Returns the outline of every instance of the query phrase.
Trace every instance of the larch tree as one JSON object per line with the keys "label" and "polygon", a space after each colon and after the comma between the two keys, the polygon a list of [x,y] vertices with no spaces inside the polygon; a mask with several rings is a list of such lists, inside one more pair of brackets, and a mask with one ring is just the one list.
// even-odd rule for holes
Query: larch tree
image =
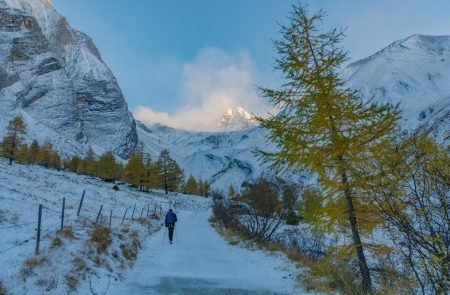
{"label": "larch tree", "polygon": [[188,194],[193,195],[197,194],[198,190],[198,185],[196,180],[195,179],[191,174],[187,181],[185,185],[185,193]]}
{"label": "larch tree", "polygon": [[23,120],[20,116],[16,116],[9,122],[6,128],[7,133],[3,140],[2,145],[3,152],[5,153],[5,156],[9,158],[9,164],[12,165],[13,160],[15,160],[18,149],[23,144],[24,136],[26,133],[26,126]]}
{"label": "larch tree", "polygon": [[339,46],[344,34],[336,28],[326,32],[319,30],[325,14],[321,11],[310,16],[305,7],[293,6],[288,25],[281,25],[281,39],[274,42],[277,52],[276,67],[281,73],[285,83],[277,89],[261,88],[261,94],[269,100],[279,113],[268,118],[258,118],[262,126],[269,131],[268,140],[278,146],[278,152],[261,152],[261,158],[279,168],[290,169],[306,169],[318,176],[318,180],[322,187],[324,196],[320,218],[316,219],[332,230],[338,225],[350,228],[352,240],[349,253],[356,253],[363,290],[368,293],[372,291],[372,281],[365,253],[365,245],[362,240],[362,232],[370,232],[377,222],[368,213],[366,198],[360,189],[360,179],[354,175],[360,162],[376,156],[376,152],[382,152],[385,143],[397,126],[399,114],[398,106],[377,104],[373,99],[365,101],[360,98],[357,92],[347,88],[339,73],[348,54]]}
{"label": "larch tree", "polygon": [[33,140],[30,146],[29,151],[29,156],[28,163],[31,164],[35,164],[37,163],[37,159],[40,149],[39,142],[38,144],[37,140]]}
{"label": "larch tree", "polygon": [[96,160],[94,151],[93,150],[90,146],[85,157],[82,162],[82,167],[81,169],[84,174],[89,175],[94,175],[95,173]]}
{"label": "larch tree", "polygon": [[101,178],[107,181],[112,181],[116,180],[120,170],[120,166],[117,162],[113,152],[112,151],[108,151],[101,155],[99,159],[96,164],[96,175]]}
{"label": "larch tree", "polygon": [[137,153],[132,155],[132,156],[126,165],[125,165],[122,177],[123,180],[137,187],[143,192],[145,186],[147,173],[144,165],[142,155]]}
{"label": "larch tree", "polygon": [[161,152],[157,162],[159,169],[160,182],[167,195],[169,191],[177,191],[184,180],[183,177],[183,171],[173,158],[170,156],[170,152],[166,149],[161,151]]}

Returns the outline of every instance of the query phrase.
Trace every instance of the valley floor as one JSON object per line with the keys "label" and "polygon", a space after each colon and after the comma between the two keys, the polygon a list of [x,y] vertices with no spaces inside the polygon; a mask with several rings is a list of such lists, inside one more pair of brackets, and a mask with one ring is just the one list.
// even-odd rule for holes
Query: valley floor
{"label": "valley floor", "polygon": [[174,245],[168,245],[167,233],[164,229],[147,240],[135,266],[127,276],[125,281],[111,285],[111,294],[238,294],[307,294],[298,290],[295,277],[299,270],[282,255],[263,251],[253,251],[237,246],[232,246],[219,235],[216,230],[209,225],[208,220],[211,214],[210,209],[201,211],[182,211],[178,213],[179,220],[175,232]]}
{"label": "valley floor", "polygon": [[[0,285],[10,294],[180,294],[304,294],[297,285],[296,277],[302,271],[282,254],[250,249],[228,243],[208,222],[211,215],[210,200],[200,197],[177,194],[165,195],[161,192],[141,193],[123,184],[118,191],[112,189],[113,184],[104,182],[98,179],[62,171],[49,170],[41,167],[16,164],[9,166],[6,159],[0,158]],[[148,219],[144,222],[132,218],[132,210],[136,208],[135,216],[147,215],[147,210],[164,212],[173,205],[179,217],[175,233],[174,245],[168,245],[167,233],[164,228],[158,230],[162,222],[156,219]],[[98,222],[105,226],[109,224],[109,213],[112,212],[111,243],[105,253],[98,253],[91,239],[94,231],[94,223],[102,204],[104,210]],[[34,255],[38,204],[43,204],[42,229],[40,255]],[[144,248],[137,253],[137,261],[128,260],[123,247],[132,244],[133,232]],[[69,239],[56,233],[60,225],[62,197],[66,197],[65,226],[71,229],[73,237]],[[80,216],[76,215],[83,189],[86,193]]]}

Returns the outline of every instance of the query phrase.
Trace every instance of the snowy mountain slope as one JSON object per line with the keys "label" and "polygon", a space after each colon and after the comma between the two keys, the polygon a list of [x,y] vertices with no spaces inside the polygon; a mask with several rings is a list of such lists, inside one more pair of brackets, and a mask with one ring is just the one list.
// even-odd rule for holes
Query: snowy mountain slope
{"label": "snowy mountain slope", "polygon": [[46,140],[52,140],[55,147],[64,155],[83,154],[91,145],[98,154],[110,149],[123,158],[127,158],[136,147],[137,137],[134,122],[115,77],[102,60],[98,51],[89,37],[71,28],[65,19],[54,10],[49,0],[0,0],[0,136],[4,135],[4,127],[13,116],[22,114],[27,124],[30,139],[38,139],[41,143]]}
{"label": "snowy mountain slope", "polygon": [[[194,210],[206,210],[210,203],[207,199],[193,196],[175,195],[166,196],[160,192],[142,193],[121,184],[118,192],[112,189],[113,184],[94,178],[66,172],[51,170],[38,166],[14,164],[10,166],[5,158],[0,158],[0,263],[1,267],[0,280],[11,294],[71,294],[67,282],[70,275],[80,273],[79,280],[78,294],[90,294],[89,279],[97,292],[103,294],[111,280],[121,280],[132,263],[121,255],[121,245],[125,245],[129,242],[127,233],[138,231],[141,242],[161,226],[160,221],[151,220],[149,224],[131,220],[134,205],[136,205],[135,217],[145,216],[149,205],[152,213],[156,205],[158,214],[160,204],[164,212],[176,202],[175,209]],[[103,205],[100,223],[105,226],[109,224],[109,214],[112,209],[112,224],[113,240],[107,251],[108,255],[96,255],[88,241],[101,205]],[[34,258],[36,230],[39,203],[43,205],[41,242],[40,249],[41,257],[45,258],[41,266],[37,266],[24,277],[25,260]],[[74,238],[66,239],[60,236],[63,245],[55,246],[54,241],[60,226],[62,197],[66,197],[65,226],[73,229]],[[86,190],[80,217],[75,217],[83,190]],[[79,269],[81,261],[85,264],[89,278],[82,274],[85,269]],[[122,219],[126,210],[127,214],[122,225]]]}
{"label": "snowy mountain slope", "polygon": [[256,127],[258,123],[254,116],[250,113],[241,107],[234,106],[228,110],[222,117],[217,124],[218,130],[223,132],[230,131],[237,131],[251,128]]}
{"label": "snowy mountain slope", "polygon": [[436,36],[414,35],[395,42],[384,49],[365,59],[352,63],[345,69],[344,74],[350,87],[359,90],[363,97],[368,98],[373,96],[378,100],[384,102],[399,103],[403,109],[403,123],[405,127],[411,130],[418,128],[423,128],[430,131],[440,142],[449,144],[450,130],[450,36]]}
{"label": "snowy mountain slope", "polygon": [[139,139],[144,146],[144,150],[156,158],[162,149],[169,149],[171,153],[176,160],[183,168],[186,176],[192,175],[199,179],[208,180],[211,184],[213,188],[226,192],[229,186],[233,185],[238,189],[244,181],[254,179],[264,172],[269,170],[267,165],[261,164],[253,151],[257,148],[263,148],[270,151],[274,148],[266,143],[266,131],[258,127],[234,132],[192,132],[175,129],[160,125],[155,125],[151,127],[147,127],[143,124],[137,121],[137,127]]}

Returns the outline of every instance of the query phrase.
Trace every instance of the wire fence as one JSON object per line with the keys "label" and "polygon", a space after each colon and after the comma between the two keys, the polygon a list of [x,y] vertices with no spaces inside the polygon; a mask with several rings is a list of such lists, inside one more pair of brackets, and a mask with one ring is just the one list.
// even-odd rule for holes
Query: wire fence
{"label": "wire fence", "polygon": [[[36,249],[35,253],[39,255],[39,244],[47,234],[54,232],[56,234],[59,230],[63,230],[68,224],[82,220],[89,221],[94,225],[102,225],[108,217],[101,213],[109,211],[109,221],[108,226],[112,228],[112,220],[117,219],[121,220],[120,225],[121,227],[125,221],[132,221],[143,218],[148,218],[152,215],[161,215],[170,208],[180,206],[180,201],[161,201],[149,200],[145,206],[137,206],[137,203],[124,209],[124,214],[117,215],[118,210],[111,207],[107,210],[103,211],[105,204],[101,204],[94,221],[92,217],[82,216],[82,212],[85,190],[78,206],[72,206],[73,209],[78,209],[76,213],[70,212],[66,212],[69,206],[65,206],[65,200],[62,201],[61,211],[55,210],[47,206],[39,205],[42,209],[39,212],[39,217],[37,221],[32,221],[19,224],[15,223],[6,226],[0,227],[0,231],[16,228],[25,228],[34,225],[38,226],[32,230],[36,232],[28,238],[20,240],[13,245],[4,249],[0,249],[0,255],[7,253],[19,247],[27,245],[32,241],[36,241]],[[51,214],[45,214],[45,219],[42,219],[42,211],[53,213]],[[48,224],[50,221],[58,219],[57,223]],[[44,223],[45,229],[41,228]],[[37,203],[31,203],[35,206]]]}

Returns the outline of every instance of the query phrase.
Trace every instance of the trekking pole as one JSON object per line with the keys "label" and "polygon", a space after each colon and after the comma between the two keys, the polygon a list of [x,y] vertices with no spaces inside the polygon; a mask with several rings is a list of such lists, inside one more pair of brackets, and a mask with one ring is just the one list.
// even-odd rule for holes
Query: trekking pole
{"label": "trekking pole", "polygon": [[163,238],[162,245],[164,245],[166,235],[166,231],[167,229],[165,226],[164,235],[163,233]]}
{"label": "trekking pole", "polygon": [[179,244],[178,236],[177,232],[175,227],[174,226],[175,239],[178,245],[178,242]]}

